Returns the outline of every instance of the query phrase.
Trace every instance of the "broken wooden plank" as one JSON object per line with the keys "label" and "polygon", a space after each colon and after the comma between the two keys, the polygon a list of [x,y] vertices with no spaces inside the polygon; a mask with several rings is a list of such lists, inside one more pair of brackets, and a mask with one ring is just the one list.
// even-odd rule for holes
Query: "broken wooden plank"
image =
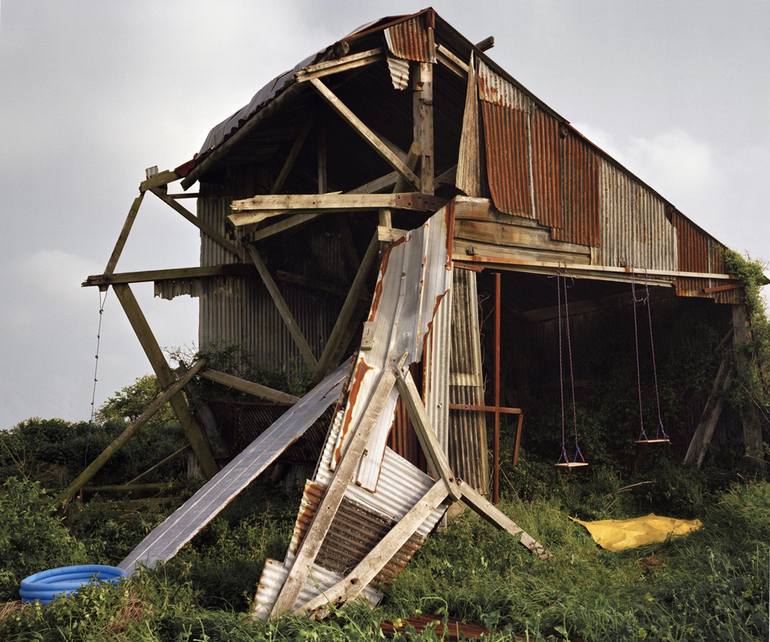
{"label": "broken wooden plank", "polygon": [[366,287],[368,277],[375,265],[378,255],[378,243],[375,235],[370,242],[365,255],[360,264],[328,339],[315,371],[313,379],[320,380],[342,357],[342,353],[350,341],[350,337],[354,330],[353,325],[356,321],[354,313],[360,304],[360,299]]}
{"label": "broken wooden plank", "polygon": [[234,263],[212,266],[192,267],[155,270],[94,275],[89,275],[83,283],[81,287],[107,286],[115,283],[119,284],[189,279],[198,279],[225,276],[245,276],[254,274],[254,267],[250,264]]}
{"label": "broken wooden plank", "polygon": [[264,284],[307,366],[313,371],[317,366],[317,361],[301,329],[257,249],[252,245],[248,245],[247,250]]}
{"label": "broken wooden plank", "polygon": [[313,119],[309,118],[305,122],[292,144],[286,156],[279,172],[272,184],[270,191],[277,194],[282,188],[291,171],[302,148],[313,126]]}
{"label": "broken wooden plank", "polygon": [[349,55],[333,60],[325,61],[308,66],[298,71],[295,75],[297,82],[305,82],[315,78],[319,78],[367,66],[385,59],[384,49],[380,48],[376,48]]}
{"label": "broken wooden plank", "polygon": [[140,191],[139,195],[133,201],[125,220],[122,228],[112,252],[105,268],[104,273],[108,275],[113,273],[122,252],[135,220],[144,197],[144,191]]}
{"label": "broken wooden plank", "polygon": [[221,247],[238,258],[244,260],[246,259],[244,252],[239,246],[227,239],[212,227],[175,200],[169,197],[163,192],[156,188],[149,190],[167,204],[184,218],[197,227],[204,234]]}
{"label": "broken wooden plank", "polygon": [[454,474],[450,467],[445,454],[431,425],[428,415],[414,381],[408,369],[406,373],[398,372],[397,384],[401,398],[406,407],[409,418],[414,428],[423,451],[427,460],[445,483],[447,492],[456,500],[460,500],[462,495]]}
{"label": "broken wooden plank", "polygon": [[467,195],[475,197],[481,195],[481,159],[479,137],[479,111],[476,78],[473,54],[470,60],[461,135],[458,154],[455,183],[457,187]]}
{"label": "broken wooden plank", "polygon": [[306,583],[312,567],[348,486],[354,478],[362,455],[372,431],[389,398],[397,377],[394,370],[391,366],[383,371],[369,401],[368,406],[349,439],[349,444],[338,463],[333,476],[310,525],[298,549],[292,566],[271,611],[273,617],[292,609],[302,588]]}
{"label": "broken wooden plank", "polygon": [[170,399],[181,391],[189,382],[205,365],[205,360],[201,359],[197,361],[180,377],[157,396],[145,409],[140,416],[128,425],[65,489],[60,496],[60,502],[64,504],[77,494],[84,485],[88,483],[113,455],[121,449],[141,427],[159,411]]}
{"label": "broken wooden plank", "polygon": [[[160,387],[167,388],[173,385],[176,380],[153,334],[151,329],[128,284],[114,284],[113,289],[155,373]],[[211,477],[217,472],[218,468],[210,449],[201,429],[193,416],[182,390],[170,397],[169,402],[183,427],[186,436],[198,460],[202,471],[207,477]]]}
{"label": "broken wooden plank", "polygon": [[310,82],[319,93],[336,112],[353,127],[356,132],[387,162],[396,170],[416,187],[420,188],[420,182],[418,178],[410,168],[367,126],[318,78],[311,78]]}
{"label": "broken wooden plank", "polygon": [[139,189],[142,192],[165,186],[172,182],[177,181],[180,177],[175,172],[168,170],[164,170],[148,178],[140,183]]}
{"label": "broken wooden plank", "polygon": [[201,372],[201,377],[224,386],[279,404],[288,405],[292,405],[297,402],[299,398],[288,393],[220,371],[212,369],[208,369]]}
{"label": "broken wooden plank", "polygon": [[507,516],[473,488],[461,480],[459,483],[462,494],[462,501],[490,523],[514,536],[519,536],[520,543],[540,559],[546,559],[550,556],[542,545],[529,535]]}
{"label": "broken wooden plank", "polygon": [[448,495],[447,487],[439,480],[430,489],[366,555],[345,578],[330,588],[325,590],[318,596],[295,610],[295,614],[311,613],[320,609],[353,600],[369,585],[393,557],[415,533],[420,526],[444,501]]}

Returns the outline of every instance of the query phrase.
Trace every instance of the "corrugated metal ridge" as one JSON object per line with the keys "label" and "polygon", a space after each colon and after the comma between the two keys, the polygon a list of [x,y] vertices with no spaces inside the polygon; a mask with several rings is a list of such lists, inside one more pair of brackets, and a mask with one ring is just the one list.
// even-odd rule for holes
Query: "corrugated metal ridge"
{"label": "corrugated metal ridge", "polygon": [[429,31],[422,14],[406,19],[384,29],[384,35],[388,48],[393,55],[403,59],[419,62],[435,62],[435,56]]}

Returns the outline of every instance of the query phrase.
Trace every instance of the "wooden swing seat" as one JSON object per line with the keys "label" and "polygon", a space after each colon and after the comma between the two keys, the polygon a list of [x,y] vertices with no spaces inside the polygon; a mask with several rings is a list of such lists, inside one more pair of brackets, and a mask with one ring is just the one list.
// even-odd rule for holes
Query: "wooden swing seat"
{"label": "wooden swing seat", "polygon": [[645,445],[652,444],[671,443],[670,438],[649,438],[647,439],[643,439],[635,440],[635,443],[638,444]]}
{"label": "wooden swing seat", "polygon": [[588,462],[560,462],[553,465],[558,468],[568,469],[586,467],[589,465]]}

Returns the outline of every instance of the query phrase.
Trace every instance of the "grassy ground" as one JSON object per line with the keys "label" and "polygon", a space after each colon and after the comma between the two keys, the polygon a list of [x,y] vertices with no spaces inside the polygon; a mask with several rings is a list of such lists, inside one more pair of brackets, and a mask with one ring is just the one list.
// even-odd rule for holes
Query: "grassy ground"
{"label": "grassy ground", "polygon": [[[770,559],[770,484],[762,481],[741,481],[727,475],[700,475],[665,463],[637,478],[621,479],[611,468],[598,466],[578,474],[559,476],[550,466],[525,462],[516,472],[507,471],[502,509],[547,546],[553,557],[545,563],[534,559],[508,535],[495,530],[468,511],[441,531],[434,534],[392,586],[381,606],[374,610],[359,604],[345,609],[323,623],[289,616],[267,624],[244,618],[265,558],[283,556],[296,509],[296,496],[275,494],[274,489],[254,488],[234,504],[172,562],[154,572],[139,574],[119,587],[91,588],[46,608],[11,603],[0,611],[0,640],[369,640],[378,637],[380,620],[426,612],[482,623],[494,631],[492,639],[505,640],[517,635],[525,639],[640,640],[739,640],[768,639],[768,563]],[[65,523],[74,537],[64,552],[60,546],[46,563],[53,563],[72,551],[93,561],[115,562],[170,509],[156,503],[138,511],[136,503],[92,502],[72,512]],[[650,511],[703,520],[703,528],[690,536],[620,554],[599,550],[584,530],[568,518],[572,515],[591,519],[640,515]],[[437,639],[431,633],[409,639]],[[636,481],[652,482],[627,488]],[[24,530],[23,519],[14,528]]]}

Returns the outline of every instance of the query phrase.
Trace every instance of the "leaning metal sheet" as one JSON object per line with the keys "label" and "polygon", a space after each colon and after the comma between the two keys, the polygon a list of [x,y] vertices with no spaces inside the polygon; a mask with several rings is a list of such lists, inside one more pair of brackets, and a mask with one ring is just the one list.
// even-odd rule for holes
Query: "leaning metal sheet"
{"label": "leaning metal sheet", "polygon": [[252,443],[143,540],[118,566],[130,574],[140,564],[151,566],[171,558],[230,502],[241,491],[259,475],[282,453],[319,419],[329,406],[338,401],[350,370],[350,361],[341,366],[328,376],[303,397]]}
{"label": "leaning metal sheet", "polygon": [[[356,426],[367,406],[373,391],[385,367],[398,361],[405,353],[409,364],[420,361],[425,337],[439,304],[451,286],[451,263],[447,257],[447,208],[442,208],[422,226],[407,233],[403,240],[394,244],[383,257],[368,320],[370,332],[357,356],[350,384],[347,404],[332,466],[338,462],[350,435],[349,427]],[[380,467],[399,392],[394,387],[370,437],[359,467],[357,482],[364,488],[371,491],[376,489]]]}

